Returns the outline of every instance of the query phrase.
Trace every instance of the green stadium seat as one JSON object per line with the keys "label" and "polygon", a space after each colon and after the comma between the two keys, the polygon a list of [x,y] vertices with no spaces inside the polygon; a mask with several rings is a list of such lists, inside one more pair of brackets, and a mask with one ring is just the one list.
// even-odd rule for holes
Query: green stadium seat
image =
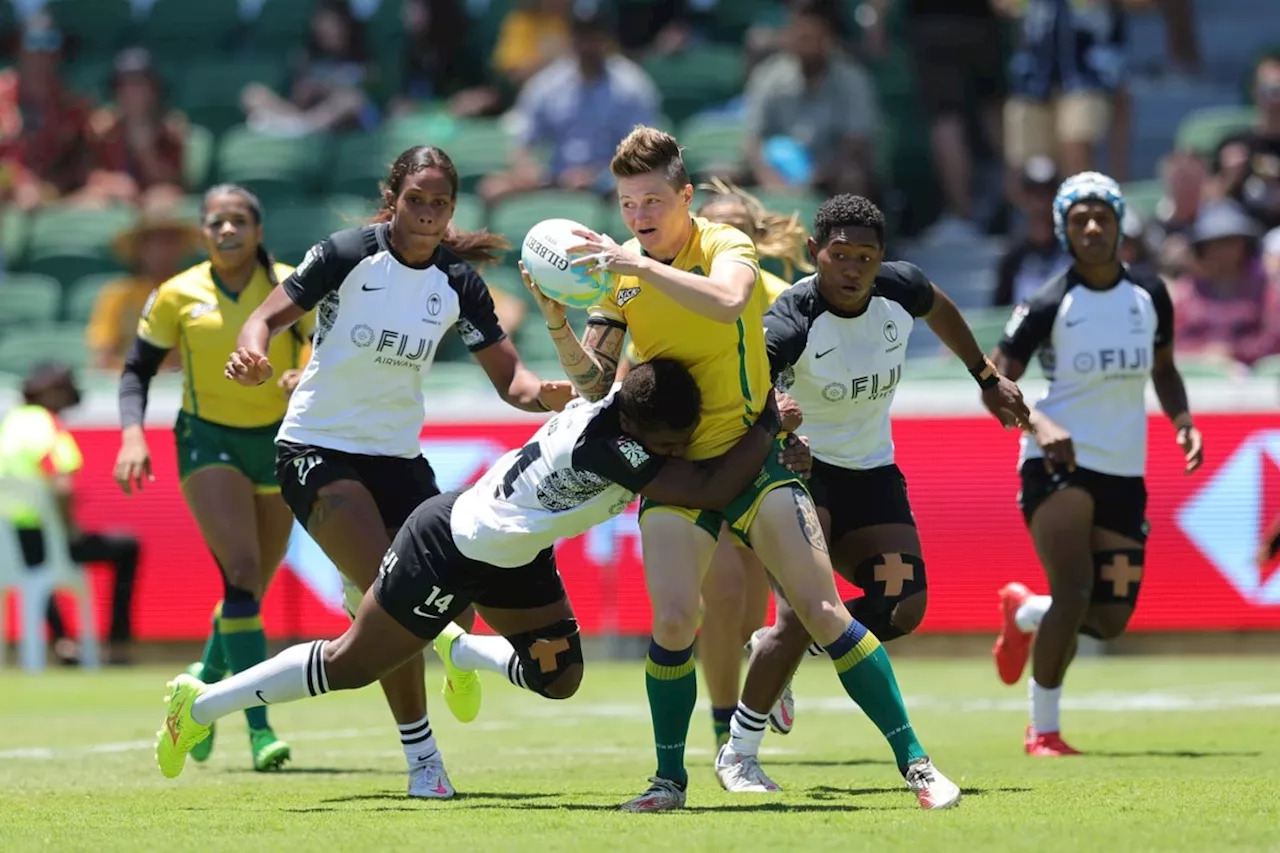
{"label": "green stadium seat", "polygon": [[11,269],[20,269],[25,257],[30,227],[30,218],[26,213],[9,207],[0,216],[0,252],[4,253],[0,261],[0,268]]}
{"label": "green stadium seat", "polygon": [[454,226],[460,230],[469,231],[475,231],[486,227],[487,217],[484,202],[478,197],[469,193],[460,193],[457,198],[453,218]]}
{"label": "green stadium seat", "polygon": [[6,331],[0,338],[0,363],[8,371],[23,375],[32,367],[40,362],[53,360],[65,363],[76,369],[84,369],[88,364],[88,351],[83,323],[52,323],[42,325],[17,328]]}
{"label": "green stadium seat", "polygon": [[321,182],[321,177],[329,168],[332,139],[326,135],[315,135],[298,138],[279,138],[256,133],[246,127],[232,128],[223,138],[217,156],[217,180],[242,184],[254,190],[266,203],[313,195]]}
{"label": "green stadium seat", "polygon": [[107,58],[125,44],[133,27],[133,13],[129,0],[49,0],[48,8],[60,28],[69,35],[74,36],[83,53]]}
{"label": "green stadium seat", "polygon": [[1132,210],[1145,221],[1154,217],[1157,205],[1164,195],[1163,183],[1159,180],[1145,180],[1132,182],[1125,184],[1122,189],[1128,209]]}
{"label": "green stadium seat", "polygon": [[699,178],[713,173],[722,174],[733,174],[744,166],[744,122],[735,116],[714,115],[703,117],[693,117],[681,127],[677,136],[685,150],[685,163],[691,174]]}
{"label": "green stadium seat", "polygon": [[509,165],[512,139],[496,120],[469,120],[458,122],[451,137],[438,143],[447,151],[454,163],[459,175],[461,187],[466,192],[474,191],[481,178],[490,173],[506,169]]}
{"label": "green stadium seat", "polygon": [[247,35],[247,46],[255,50],[290,51],[297,50],[306,40],[311,9],[309,5],[292,0],[266,0],[257,17],[250,24]]}
{"label": "green stadium seat", "polygon": [[816,212],[823,200],[822,196],[805,190],[793,191],[773,191],[757,189],[751,191],[767,210],[784,215],[798,214],[800,223],[807,229],[811,229]]}
{"label": "green stadium seat", "polygon": [[67,64],[63,71],[63,78],[70,90],[97,103],[105,103],[110,101],[112,97],[110,86],[112,71],[112,64],[111,60],[79,59]]}
{"label": "green stadium seat", "polygon": [[[603,218],[601,224],[604,233],[611,237],[618,243],[624,243],[632,237],[623,220],[620,207],[615,196],[608,196],[603,203]],[[695,195],[695,206],[700,203],[700,199]]]}
{"label": "green stadium seat", "polygon": [[1217,379],[1231,379],[1235,374],[1231,366],[1214,359],[1205,359],[1189,354],[1179,354],[1176,360],[1179,371],[1184,378]]}
{"label": "green stadium seat", "polygon": [[209,128],[199,125],[193,124],[188,127],[184,160],[184,180],[189,191],[200,191],[208,186],[212,171],[216,141],[213,133]]}
{"label": "green stadium seat", "polygon": [[990,352],[998,343],[1009,320],[1010,314],[1009,310],[1004,308],[966,310],[964,315],[979,345],[984,352]]}
{"label": "green stadium seat", "polygon": [[683,122],[705,108],[721,104],[733,98],[743,90],[745,62],[740,48],[714,45],[702,45],[697,48],[674,54],[652,57],[644,61],[645,70],[649,73],[662,96],[664,112],[677,123]]}
{"label": "green stadium seat", "polygon": [[111,272],[90,275],[75,282],[65,289],[61,312],[63,320],[69,323],[87,324],[100,292],[104,286],[120,277],[118,273]]}
{"label": "green stadium seat", "polygon": [[[140,28],[140,42],[159,57],[186,58],[219,54],[230,46],[240,25],[238,4],[233,2],[193,2],[189,0],[155,0]],[[235,63],[227,63],[228,68]]]}
{"label": "green stadium seat", "polygon": [[1252,367],[1252,371],[1253,375],[1263,377],[1280,377],[1280,355],[1271,355],[1263,358],[1256,362]]}
{"label": "green stadium seat", "polygon": [[296,266],[311,247],[334,232],[360,226],[366,219],[366,208],[360,200],[334,196],[319,202],[267,207],[265,211],[264,240],[278,260]]}
{"label": "green stadium seat", "polygon": [[116,235],[134,222],[137,214],[133,209],[117,207],[99,211],[60,207],[49,207],[38,212],[32,219],[27,255],[24,265],[26,271],[52,276],[65,285],[91,274],[120,268],[119,262],[111,255],[110,244]]}
{"label": "green stadium seat", "polygon": [[269,57],[237,57],[234,61],[216,60],[202,60],[185,63],[180,73],[175,75],[175,104],[185,111],[193,123],[203,124],[219,132],[226,131],[243,121],[244,114],[240,104],[242,91],[251,83],[260,83],[278,91],[282,89],[286,80],[286,67],[283,59]]}
{"label": "green stadium seat", "polygon": [[0,324],[7,326],[44,323],[54,321],[57,317],[59,304],[62,297],[61,288],[57,280],[44,275],[15,273],[7,275],[0,282]]}
{"label": "green stadium seat", "polygon": [[1197,110],[1184,118],[1177,129],[1176,137],[1176,147],[1203,156],[1212,156],[1226,137],[1249,129],[1256,121],[1256,109],[1246,106],[1226,106]]}
{"label": "green stadium seat", "polygon": [[605,223],[601,199],[592,193],[554,190],[540,190],[512,196],[500,202],[494,209],[490,220],[491,230],[506,237],[517,251],[529,229],[536,223],[545,219],[558,218],[574,220],[594,229],[601,227]]}

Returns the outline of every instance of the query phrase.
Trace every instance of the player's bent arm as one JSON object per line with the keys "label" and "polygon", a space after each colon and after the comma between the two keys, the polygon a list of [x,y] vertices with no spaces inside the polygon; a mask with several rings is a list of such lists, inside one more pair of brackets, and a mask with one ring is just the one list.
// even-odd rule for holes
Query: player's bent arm
{"label": "player's bent arm", "polygon": [[614,384],[623,347],[626,326],[619,321],[602,317],[592,317],[588,322],[583,338],[580,342],[567,320],[562,327],[548,329],[566,376],[572,383],[580,396],[589,401],[599,400],[607,394]]}
{"label": "player's bent arm", "polygon": [[488,377],[501,398],[510,405],[523,411],[538,412],[547,411],[547,407],[540,402],[539,397],[542,384],[540,378],[525,366],[509,338],[503,338],[497,342],[474,352],[474,356]]}
{"label": "player's bent arm", "polygon": [[775,440],[782,427],[776,412],[768,407],[755,424],[727,453],[710,465],[698,465],[686,460],[673,458],[666,460],[655,476],[639,493],[645,497],[659,503],[695,509],[722,510],[748,487],[758,475],[768,456],[774,450]]}
{"label": "player's bent arm", "polygon": [[708,276],[680,270],[646,257],[639,276],[686,309],[717,322],[731,324],[737,321],[751,298],[758,279],[758,268],[748,260],[732,257],[721,257],[713,261]]}
{"label": "player's bent arm", "polygon": [[282,286],[277,286],[253,312],[243,325],[237,337],[237,348],[244,348],[256,353],[266,353],[272,336],[287,329],[307,314],[307,309],[297,304]]}
{"label": "player's bent arm", "polygon": [[1175,363],[1172,343],[1155,348],[1151,375],[1154,390],[1164,412],[1176,426],[1191,426],[1191,417],[1185,384]]}

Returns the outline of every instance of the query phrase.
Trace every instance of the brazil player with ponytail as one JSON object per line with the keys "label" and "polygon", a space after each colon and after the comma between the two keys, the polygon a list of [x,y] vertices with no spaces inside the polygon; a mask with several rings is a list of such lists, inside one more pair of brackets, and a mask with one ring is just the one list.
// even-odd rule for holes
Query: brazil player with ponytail
{"label": "brazil player with ponytail", "polygon": [[[183,402],[176,426],[179,474],[184,497],[222,574],[224,595],[213,611],[211,632],[201,661],[190,668],[191,673],[209,684],[264,661],[267,649],[259,607],[274,572],[285,555],[293,521],[276,479],[274,437],[296,384],[315,316],[308,315],[293,334],[280,336],[271,346],[272,359],[287,367],[277,382],[249,389],[224,380],[223,367],[243,321],[294,268],[275,262],[263,242],[261,205],[254,193],[235,185],[219,185],[205,193],[201,209],[204,244],[210,258],[159,286],[148,302],[139,323],[138,335],[126,360],[119,393],[123,438],[114,477],[127,494],[153,480],[150,454],[143,427],[149,384],[170,350],[179,347],[184,369]],[[277,769],[290,757],[290,748],[270,730],[265,707],[246,710],[254,769],[261,771]],[[195,760],[207,760],[214,743],[213,733],[191,752]]]}

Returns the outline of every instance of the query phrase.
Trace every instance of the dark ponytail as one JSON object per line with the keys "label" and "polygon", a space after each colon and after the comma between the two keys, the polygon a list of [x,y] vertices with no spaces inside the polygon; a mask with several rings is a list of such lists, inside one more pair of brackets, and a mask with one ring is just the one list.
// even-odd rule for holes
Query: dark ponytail
{"label": "dark ponytail", "polygon": [[[384,203],[372,219],[373,223],[387,223],[393,219],[395,201],[402,191],[404,182],[408,175],[417,173],[429,168],[438,168],[444,173],[450,185],[452,197],[456,201],[459,187],[458,173],[451,159],[442,149],[432,146],[414,146],[404,151],[391,166],[387,179],[382,186]],[[498,262],[511,247],[509,242],[502,236],[483,229],[475,232],[460,230],[450,223],[442,244],[468,263],[478,266]]]}

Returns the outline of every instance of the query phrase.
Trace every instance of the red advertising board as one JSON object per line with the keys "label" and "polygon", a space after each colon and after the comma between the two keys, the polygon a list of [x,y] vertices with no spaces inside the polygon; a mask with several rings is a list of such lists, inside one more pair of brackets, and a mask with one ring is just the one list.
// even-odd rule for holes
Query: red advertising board
{"label": "red advertising board", "polygon": [[[1168,421],[1153,416],[1148,471],[1150,537],[1142,599],[1131,627],[1136,630],[1280,630],[1280,569],[1252,565],[1260,528],[1280,509],[1280,413],[1201,416],[1207,460],[1201,471],[1186,477]],[[1016,438],[982,417],[899,418],[895,425],[898,460],[907,477],[925,552],[931,588],[928,614],[921,630],[940,632],[991,632],[997,626],[996,589],[1008,580],[1020,579],[1039,592],[1047,589],[1016,505]],[[143,552],[134,611],[137,636],[143,640],[199,639],[206,633],[210,609],[221,591],[216,571],[177,489],[172,435],[165,429],[151,432],[156,480],[141,496],[126,499],[109,478],[119,439],[114,430],[88,428],[77,432],[87,463],[80,477],[79,520],[84,529],[131,531],[141,539]],[[648,633],[649,614],[640,561],[634,511],[558,548],[559,566],[585,632]],[[269,633],[275,637],[319,637],[339,634],[348,622],[339,609],[333,570],[297,527],[288,564],[278,575],[263,610]],[[502,453],[529,437],[529,424],[473,423],[425,427],[422,442],[446,489],[469,482]],[[94,566],[102,625],[106,622],[109,573]]]}

